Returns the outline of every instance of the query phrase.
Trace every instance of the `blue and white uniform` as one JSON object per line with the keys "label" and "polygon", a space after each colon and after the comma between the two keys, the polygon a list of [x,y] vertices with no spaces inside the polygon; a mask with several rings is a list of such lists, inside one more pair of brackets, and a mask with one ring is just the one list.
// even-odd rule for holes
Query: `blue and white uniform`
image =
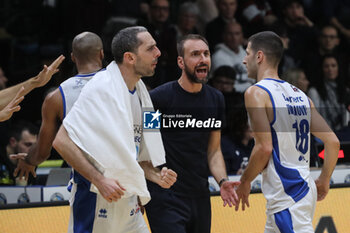
{"label": "blue and white uniform", "polygon": [[316,187],[314,182],[310,175],[309,167],[310,155],[310,137],[311,115],[310,103],[307,96],[301,91],[287,82],[280,80],[265,78],[255,85],[266,91],[269,95],[272,103],[274,118],[270,124],[273,146],[273,152],[267,166],[262,173],[262,191],[267,201],[267,220],[264,232],[314,232],[312,225],[312,220],[316,203],[317,195]]}
{"label": "blue and white uniform", "polygon": [[[139,232],[149,232],[142,215],[138,203],[137,196],[133,196],[121,199],[117,202],[109,203],[100,195],[90,191],[91,183],[77,172],[73,170],[73,178],[68,188],[71,190],[70,209],[71,207],[68,231],[69,233],[108,232]],[[96,73],[77,75],[67,80],[60,85],[59,89],[61,93],[64,107],[64,118],[71,109],[78,98],[82,89],[85,85]],[[135,143],[138,153],[140,145],[142,132],[141,115],[141,108],[139,98],[135,91],[130,93],[130,100],[134,106],[132,110],[134,121]],[[134,158],[137,159],[138,155],[137,153]]]}

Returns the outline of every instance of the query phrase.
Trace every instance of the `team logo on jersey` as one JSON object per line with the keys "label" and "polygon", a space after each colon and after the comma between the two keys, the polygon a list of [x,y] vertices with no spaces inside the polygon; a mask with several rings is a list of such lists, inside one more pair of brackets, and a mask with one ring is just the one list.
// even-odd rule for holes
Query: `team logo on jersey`
{"label": "team logo on jersey", "polygon": [[99,211],[99,213],[98,217],[103,218],[107,218],[107,210],[103,208],[102,207]]}
{"label": "team logo on jersey", "polygon": [[294,92],[299,92],[299,89],[292,85],[290,85]]}
{"label": "team logo on jersey", "polygon": [[308,160],[304,157],[306,156],[300,155],[298,159],[300,161],[305,161],[307,164]]}
{"label": "team logo on jersey", "polygon": [[75,81],[77,86],[84,85],[83,82],[83,80],[81,79],[76,79]]}
{"label": "team logo on jersey", "polygon": [[146,129],[160,129],[161,125],[161,114],[158,109],[156,112],[149,111],[145,111],[143,114],[143,128]]}

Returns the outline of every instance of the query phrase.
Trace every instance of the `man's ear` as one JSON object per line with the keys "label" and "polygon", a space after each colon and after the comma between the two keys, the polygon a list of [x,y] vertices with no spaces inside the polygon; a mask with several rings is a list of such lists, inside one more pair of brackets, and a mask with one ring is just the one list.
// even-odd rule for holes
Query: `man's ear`
{"label": "man's ear", "polygon": [[71,55],[71,60],[74,62],[72,63],[76,63],[76,60],[74,55],[73,54],[72,52]]}
{"label": "man's ear", "polygon": [[265,56],[263,52],[259,50],[256,54],[257,63],[260,64],[265,58]]}
{"label": "man's ear", "polygon": [[104,58],[104,52],[102,48],[100,51],[100,54],[99,55],[101,60],[105,59]]}
{"label": "man's ear", "polygon": [[129,64],[135,64],[136,60],[136,57],[134,53],[130,52],[125,52],[123,56],[123,61]]}
{"label": "man's ear", "polygon": [[15,147],[17,145],[17,141],[14,137],[10,137],[9,141],[9,145],[12,147]]}
{"label": "man's ear", "polygon": [[180,69],[183,70],[184,68],[184,58],[180,56],[177,57],[177,62]]}

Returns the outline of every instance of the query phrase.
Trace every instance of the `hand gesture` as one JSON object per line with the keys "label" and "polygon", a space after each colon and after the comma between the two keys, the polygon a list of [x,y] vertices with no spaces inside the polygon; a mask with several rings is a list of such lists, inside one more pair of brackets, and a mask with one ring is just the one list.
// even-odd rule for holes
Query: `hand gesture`
{"label": "hand gesture", "polygon": [[169,189],[167,188],[169,188],[176,182],[177,178],[177,173],[174,171],[165,167],[164,166],[160,172],[160,182],[158,184],[163,188]]}
{"label": "hand gesture", "polygon": [[220,188],[220,194],[223,201],[223,206],[225,207],[228,203],[229,207],[236,206],[238,203],[238,197],[236,192],[235,189],[240,183],[239,181],[233,182],[235,181],[227,181],[223,182]]}
{"label": "hand gesture", "polygon": [[34,79],[35,83],[36,81],[36,86],[39,87],[43,86],[48,83],[53,75],[59,71],[58,67],[62,62],[65,58],[63,55],[60,55],[48,68],[45,64],[43,69]]}
{"label": "hand gesture", "polygon": [[11,100],[9,104],[0,111],[0,122],[10,119],[14,112],[18,112],[20,109],[19,103],[23,101],[24,97],[24,87],[21,87],[19,91],[17,93],[13,100]]}
{"label": "hand gesture", "polygon": [[317,189],[317,201],[322,201],[326,196],[328,193],[330,184],[329,186],[329,180],[324,180],[320,178],[319,178],[316,180],[315,181]]}
{"label": "hand gesture", "polygon": [[235,210],[238,211],[240,203],[241,201],[242,203],[242,208],[243,212],[245,209],[245,205],[247,205],[247,207],[250,207],[248,198],[250,193],[251,187],[250,183],[244,182],[246,183],[241,183],[238,187],[236,191],[236,192],[238,196],[238,201],[236,207],[235,205]]}
{"label": "hand gesture", "polygon": [[19,154],[14,154],[10,155],[10,158],[13,159],[17,159],[17,166],[13,174],[16,177],[19,173],[19,176],[20,178],[24,176],[25,176],[25,180],[28,181],[29,176],[30,172],[34,177],[36,177],[35,168],[35,166],[28,164],[25,160],[25,159],[27,155],[26,153],[17,153]]}
{"label": "hand gesture", "polygon": [[103,177],[101,181],[96,183],[95,185],[104,199],[106,199],[108,202],[117,201],[124,195],[124,191],[126,191],[126,189],[122,186],[119,183],[116,179],[106,178],[108,177]]}

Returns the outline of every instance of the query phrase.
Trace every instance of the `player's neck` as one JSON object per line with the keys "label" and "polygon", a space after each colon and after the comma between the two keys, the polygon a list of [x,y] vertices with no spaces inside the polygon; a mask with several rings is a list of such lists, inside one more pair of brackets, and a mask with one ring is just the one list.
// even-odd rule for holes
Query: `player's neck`
{"label": "player's neck", "polygon": [[266,78],[268,78],[280,80],[280,78],[279,78],[277,69],[273,68],[267,68],[265,69],[260,69],[258,72],[257,78],[257,82],[258,82]]}
{"label": "player's neck", "polygon": [[87,74],[96,72],[102,69],[102,64],[101,64],[97,62],[96,63],[92,63],[81,65],[83,64],[77,64],[77,69],[79,74]]}
{"label": "player's neck", "polygon": [[192,93],[196,93],[201,91],[203,83],[197,83],[191,82],[187,76],[182,75],[178,81],[179,85],[186,91]]}
{"label": "player's neck", "polygon": [[118,64],[120,71],[125,83],[126,83],[128,90],[132,91],[135,90],[136,83],[141,79],[141,76],[135,74],[135,72],[131,69],[125,65],[121,64]]}

